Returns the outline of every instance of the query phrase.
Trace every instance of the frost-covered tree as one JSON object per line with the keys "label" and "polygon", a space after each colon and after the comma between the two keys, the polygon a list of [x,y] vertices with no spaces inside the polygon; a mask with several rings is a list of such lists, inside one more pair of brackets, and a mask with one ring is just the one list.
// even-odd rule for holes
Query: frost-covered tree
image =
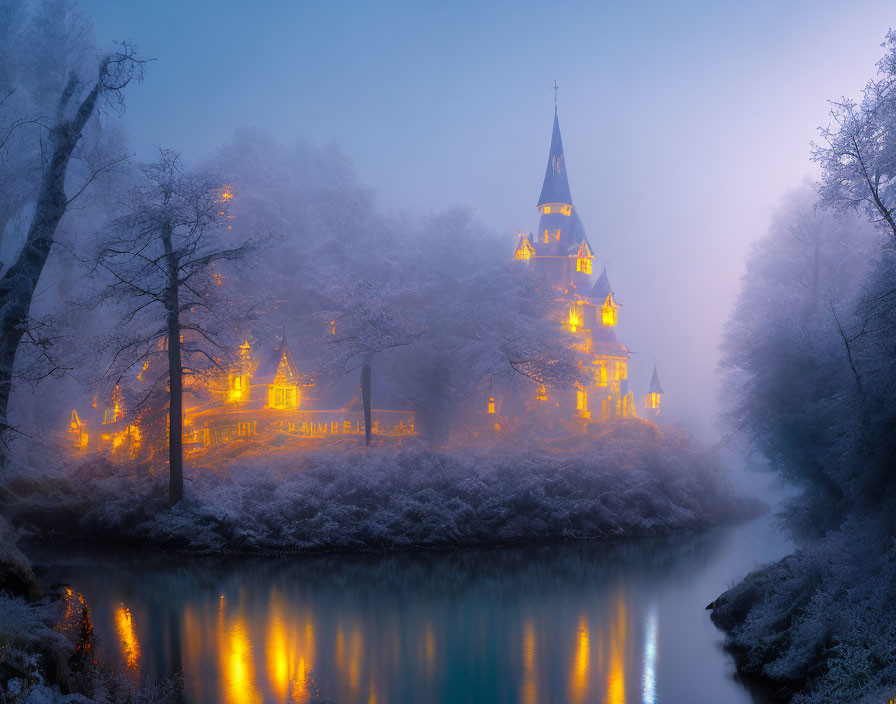
{"label": "frost-covered tree", "polygon": [[784,476],[807,491],[806,504],[809,496],[820,502],[804,514],[816,525],[838,520],[840,514],[833,508],[843,497],[843,486],[831,473],[827,458],[833,438],[831,429],[841,415],[853,412],[851,376],[838,326],[853,320],[852,310],[858,289],[874,259],[879,240],[873,227],[854,214],[838,214],[818,208],[815,194],[806,186],[787,195],[773,219],[768,235],[754,245],[733,313],[724,333],[722,366],[727,376],[722,401],[732,428],[744,434]]}
{"label": "frost-covered tree", "polygon": [[[15,156],[11,156],[6,171],[23,168],[19,176],[30,174],[27,165],[39,164],[37,184],[12,189],[0,204],[0,223],[6,231],[23,208],[24,234],[0,279],[0,434],[8,430],[8,410],[17,352],[31,325],[32,299],[54,243],[59,224],[70,205],[112,162],[101,163],[76,184],[68,183],[67,172],[84,134],[100,109],[122,106],[124,88],[133,80],[141,77],[143,64],[130,43],[119,44],[115,51],[98,56],[89,48],[89,25],[78,15],[72,3],[61,0],[47,0],[36,7],[30,22],[21,21],[21,4],[13,3],[4,10],[21,33],[6,36],[21,64],[13,65],[9,52],[3,53],[1,70],[7,77],[15,74],[20,84],[6,94],[5,101],[28,93],[31,97],[17,105],[22,114],[4,114],[10,139],[33,139],[29,150],[24,143],[4,142],[3,153],[16,145]],[[34,130],[19,130],[26,122],[38,130],[39,139],[35,139]]]}
{"label": "frost-covered tree", "polygon": [[561,333],[557,322],[550,319],[550,302],[556,295],[543,280],[507,257],[510,248],[504,239],[475,221],[467,210],[453,209],[425,219],[401,241],[399,247],[409,267],[418,273],[412,305],[427,329],[411,347],[399,351],[396,361],[402,375],[409,378],[407,394],[420,413],[423,431],[435,440],[443,442],[471,399],[486,388],[512,388],[521,384],[531,393],[533,383],[568,388],[583,378],[578,354]]}
{"label": "frost-covered tree", "polygon": [[124,212],[110,223],[95,260],[98,268],[110,278],[101,300],[123,308],[112,344],[113,359],[110,365],[118,383],[128,372],[145,363],[145,371],[159,370],[153,379],[145,380],[150,391],[166,387],[169,423],[169,503],[177,503],[183,496],[183,452],[182,448],[184,375],[201,373],[205,368],[220,366],[212,348],[225,348],[218,336],[227,326],[227,317],[238,313],[221,294],[224,288],[212,267],[244,259],[251,246],[248,242],[230,246],[223,235],[227,231],[220,179],[206,173],[184,172],[178,152],[162,148],[159,161],[142,166],[143,178],[131,193]]}
{"label": "frost-covered tree", "polygon": [[874,220],[882,223],[896,243],[896,31],[891,30],[886,36],[884,57],[877,63],[877,75],[866,84],[861,101],[845,97],[831,102],[831,125],[821,130],[821,142],[813,146],[813,157],[823,168],[823,177],[820,191],[823,204],[840,208],[860,209]]}

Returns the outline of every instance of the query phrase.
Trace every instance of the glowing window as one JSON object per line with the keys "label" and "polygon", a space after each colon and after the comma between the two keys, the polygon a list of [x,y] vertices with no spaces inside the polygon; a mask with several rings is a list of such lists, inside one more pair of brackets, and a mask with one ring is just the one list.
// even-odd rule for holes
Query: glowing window
{"label": "glowing window", "polygon": [[587,391],[581,390],[577,390],[577,410],[583,415],[588,416],[588,396]]}
{"label": "glowing window", "polygon": [[600,361],[596,370],[596,381],[597,385],[602,386],[607,386],[608,382],[607,371],[607,366],[604,361]]}
{"label": "glowing window", "polygon": [[489,414],[493,414],[496,412],[495,403],[495,398],[493,397],[488,398],[487,411]]}
{"label": "glowing window", "polygon": [[547,393],[545,385],[541,385],[537,388],[535,398],[540,401],[547,401]]}
{"label": "glowing window", "polygon": [[604,306],[602,309],[602,324],[606,326],[615,326],[617,323],[617,308],[614,306]]}
{"label": "glowing window", "polygon": [[616,380],[623,380],[627,379],[627,363],[623,361],[616,362]]}
{"label": "glowing window", "polygon": [[581,257],[577,259],[577,266],[576,270],[584,273],[588,274],[592,273],[592,263],[591,258]]}
{"label": "glowing window", "polygon": [[296,407],[296,391],[295,387],[279,386],[274,388],[272,407],[283,409]]}
{"label": "glowing window", "polygon": [[661,398],[659,393],[649,393],[647,396],[647,407],[652,409],[656,409],[660,407]]}

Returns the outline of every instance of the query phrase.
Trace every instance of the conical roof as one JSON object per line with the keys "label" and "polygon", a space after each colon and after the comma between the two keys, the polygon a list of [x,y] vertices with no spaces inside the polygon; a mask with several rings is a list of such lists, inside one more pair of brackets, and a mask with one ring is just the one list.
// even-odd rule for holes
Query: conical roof
{"label": "conical roof", "polygon": [[605,302],[608,296],[612,293],[615,300],[615,294],[609,281],[606,267],[604,267],[602,272],[591,291],[591,298],[596,299],[601,305]]}
{"label": "conical roof", "polygon": [[652,377],[649,388],[648,393],[664,394],[664,392],[661,386],[657,371],[656,364],[654,366]]}
{"label": "conical roof", "polygon": [[559,124],[558,116],[555,108],[551,144],[544,182],[538,202],[537,207],[550,203],[565,204],[572,205]]}

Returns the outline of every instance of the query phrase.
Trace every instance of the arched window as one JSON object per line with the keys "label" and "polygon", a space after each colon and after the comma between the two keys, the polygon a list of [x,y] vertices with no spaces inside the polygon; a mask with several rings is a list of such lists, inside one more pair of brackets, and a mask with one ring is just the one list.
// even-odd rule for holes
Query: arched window
{"label": "arched window", "polygon": [[496,411],[495,402],[495,398],[491,396],[488,400],[487,411],[490,414],[494,414]]}

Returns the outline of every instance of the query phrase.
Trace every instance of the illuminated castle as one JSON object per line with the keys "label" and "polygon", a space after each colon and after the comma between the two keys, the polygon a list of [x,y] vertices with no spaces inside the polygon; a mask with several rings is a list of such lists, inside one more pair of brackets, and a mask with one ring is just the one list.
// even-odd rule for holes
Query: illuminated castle
{"label": "illuminated castle", "polygon": [[[541,385],[534,390],[535,404],[553,404],[562,414],[584,419],[605,420],[637,417],[635,399],[628,382],[628,362],[631,353],[616,335],[620,304],[610,283],[606,268],[593,280],[595,254],[571,197],[557,112],[555,107],[552,136],[544,181],[536,207],[540,215],[537,233],[520,236],[513,257],[546,277],[556,292],[555,307],[563,322],[563,328],[573,336],[576,348],[584,352],[593,371],[593,381],[587,385],[580,385],[574,393],[548,389]],[[655,416],[659,409],[662,391],[655,368],[654,377],[642,406]],[[489,398],[488,413],[494,412],[494,399]]]}
{"label": "illuminated castle", "polygon": [[[256,438],[262,444],[279,445],[290,439],[360,436],[364,434],[363,408],[357,397],[338,409],[321,407],[320,399],[311,397],[309,390],[315,388],[314,380],[300,371],[284,335],[279,344],[257,356],[248,340],[239,346],[236,362],[206,376],[191,377],[185,384],[185,390],[196,402],[184,408],[184,449],[187,454],[236,441]],[[157,441],[167,436],[167,409],[148,409],[134,417],[126,413],[120,391],[117,386],[106,405],[94,402],[92,409],[82,415],[73,409],[68,431],[70,443],[80,450],[113,450],[134,457],[150,457],[155,448],[165,448],[165,443]],[[372,434],[382,436],[402,436],[415,434],[413,411],[372,409]]]}

